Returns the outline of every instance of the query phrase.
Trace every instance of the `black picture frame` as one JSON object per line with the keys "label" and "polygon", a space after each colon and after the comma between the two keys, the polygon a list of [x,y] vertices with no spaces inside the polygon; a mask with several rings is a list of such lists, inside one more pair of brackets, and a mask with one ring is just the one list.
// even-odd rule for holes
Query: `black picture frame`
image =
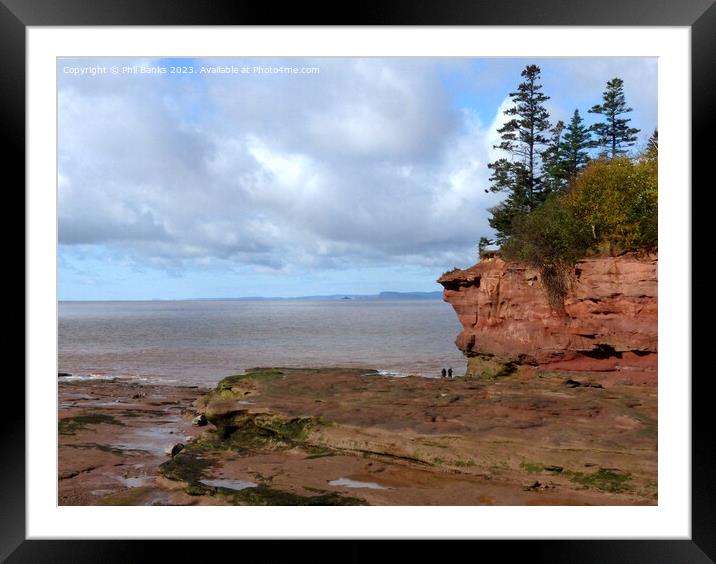
{"label": "black picture frame", "polygon": [[[360,4],[350,11],[345,4],[289,3],[279,8],[269,3],[250,3],[227,0],[92,0],[0,0],[0,109],[6,146],[1,156],[6,176],[12,170],[24,187],[25,117],[25,34],[27,26],[145,25],[451,25],[684,26],[691,27],[692,73],[692,160],[695,179],[713,158],[708,135],[714,124],[713,111],[716,87],[712,63],[716,54],[716,7],[713,0],[609,0],[577,3],[572,0],[446,0],[436,1],[400,0]],[[692,540],[546,541],[481,541],[480,547],[468,546],[481,559],[499,555],[500,561],[523,557],[533,561],[568,562],[713,562],[716,558],[716,490],[713,486],[711,423],[708,419],[710,397],[706,390],[708,378],[692,380]],[[11,562],[144,562],[155,547],[164,559],[203,560],[214,550],[206,544],[221,541],[151,541],[25,540],[25,384],[16,374],[6,376],[2,386],[9,398],[0,431],[2,454],[0,489],[0,560]],[[248,548],[266,557],[279,545],[294,559],[301,556],[363,560],[381,554],[374,540],[323,544],[320,553],[303,541],[243,541],[241,557],[246,557]],[[441,559],[465,547],[451,546],[448,552],[440,543],[410,543],[424,558],[434,551]]]}

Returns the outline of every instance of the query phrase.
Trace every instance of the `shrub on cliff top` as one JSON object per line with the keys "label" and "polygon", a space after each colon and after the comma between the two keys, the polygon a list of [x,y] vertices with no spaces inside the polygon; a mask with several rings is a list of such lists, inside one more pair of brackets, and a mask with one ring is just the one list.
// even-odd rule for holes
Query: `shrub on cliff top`
{"label": "shrub on cliff top", "polygon": [[572,182],[566,194],[552,194],[544,204],[527,215],[516,218],[513,222],[513,232],[502,248],[502,255],[509,260],[526,262],[540,269],[542,282],[551,305],[556,311],[561,309],[568,285],[567,272],[576,261],[591,253],[655,250],[658,243],[658,172],[657,159],[647,155],[635,160],[624,157],[591,161]]}
{"label": "shrub on cliff top", "polygon": [[564,204],[573,211],[575,218],[590,227],[592,238],[592,247],[613,252],[632,250],[654,249],[657,245],[658,235],[657,223],[658,217],[658,170],[657,159],[645,157],[635,160],[623,157],[605,160],[592,161],[574,181]]}
{"label": "shrub on cliff top", "polygon": [[542,206],[528,215],[518,218],[514,224],[514,234],[505,243],[502,248],[502,255],[509,260],[523,261],[538,267],[570,264],[583,257],[592,243],[589,228],[575,215],[575,211],[571,206],[565,205],[564,197],[552,194]]}
{"label": "shrub on cliff top", "polygon": [[524,261],[538,267],[568,265],[592,252],[618,252],[656,249],[658,240],[658,217],[657,160],[650,158],[632,159],[621,157],[593,161],[573,180],[567,194],[553,195],[539,208],[515,221],[514,233],[503,245],[503,254],[507,259]]}

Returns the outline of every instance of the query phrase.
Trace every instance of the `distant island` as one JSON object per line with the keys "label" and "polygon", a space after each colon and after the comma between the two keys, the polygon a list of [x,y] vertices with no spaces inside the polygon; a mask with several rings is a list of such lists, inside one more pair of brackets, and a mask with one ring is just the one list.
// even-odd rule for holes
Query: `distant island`
{"label": "distant island", "polygon": [[342,294],[320,295],[289,297],[266,297],[262,296],[240,297],[198,298],[188,298],[178,301],[257,301],[280,300],[313,300],[317,301],[342,300],[441,300],[443,295],[443,291],[421,292],[405,292],[386,291],[376,294]]}

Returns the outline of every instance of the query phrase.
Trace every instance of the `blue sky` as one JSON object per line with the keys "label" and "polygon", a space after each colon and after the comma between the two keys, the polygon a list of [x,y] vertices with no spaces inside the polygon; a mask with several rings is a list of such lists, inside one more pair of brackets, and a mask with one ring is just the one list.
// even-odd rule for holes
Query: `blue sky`
{"label": "blue sky", "polygon": [[[487,209],[499,202],[501,196],[487,193],[488,163],[501,155],[493,149],[504,110],[526,64],[539,64],[552,123],[568,119],[577,107],[588,125],[596,119],[586,111],[600,100],[607,79],[623,77],[633,125],[641,129],[640,147],[657,125],[657,59],[619,58],[509,59],[331,59],[63,59],[58,61],[59,161],[58,172],[59,252],[59,295],[62,300],[171,299],[207,297],[274,296],[440,290],[435,280],[443,271],[475,263],[475,242],[490,234]],[[257,73],[257,67],[318,67],[318,74]],[[111,67],[143,69],[164,68],[167,74],[110,72]],[[228,66],[248,68],[248,73],[225,74],[199,72]],[[105,67],[107,74],[76,74],[83,67]],[[191,66],[193,74],[168,74],[171,66]]]}

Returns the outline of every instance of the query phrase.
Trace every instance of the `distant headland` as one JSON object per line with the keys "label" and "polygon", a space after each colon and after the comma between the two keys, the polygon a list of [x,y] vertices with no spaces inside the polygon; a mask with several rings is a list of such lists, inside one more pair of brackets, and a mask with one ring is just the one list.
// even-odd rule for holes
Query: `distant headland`
{"label": "distant headland", "polygon": [[317,295],[290,297],[265,297],[261,296],[245,297],[196,298],[190,298],[180,301],[247,301],[270,300],[442,300],[443,292],[439,290],[430,292],[406,292],[386,291],[375,294],[345,294]]}

